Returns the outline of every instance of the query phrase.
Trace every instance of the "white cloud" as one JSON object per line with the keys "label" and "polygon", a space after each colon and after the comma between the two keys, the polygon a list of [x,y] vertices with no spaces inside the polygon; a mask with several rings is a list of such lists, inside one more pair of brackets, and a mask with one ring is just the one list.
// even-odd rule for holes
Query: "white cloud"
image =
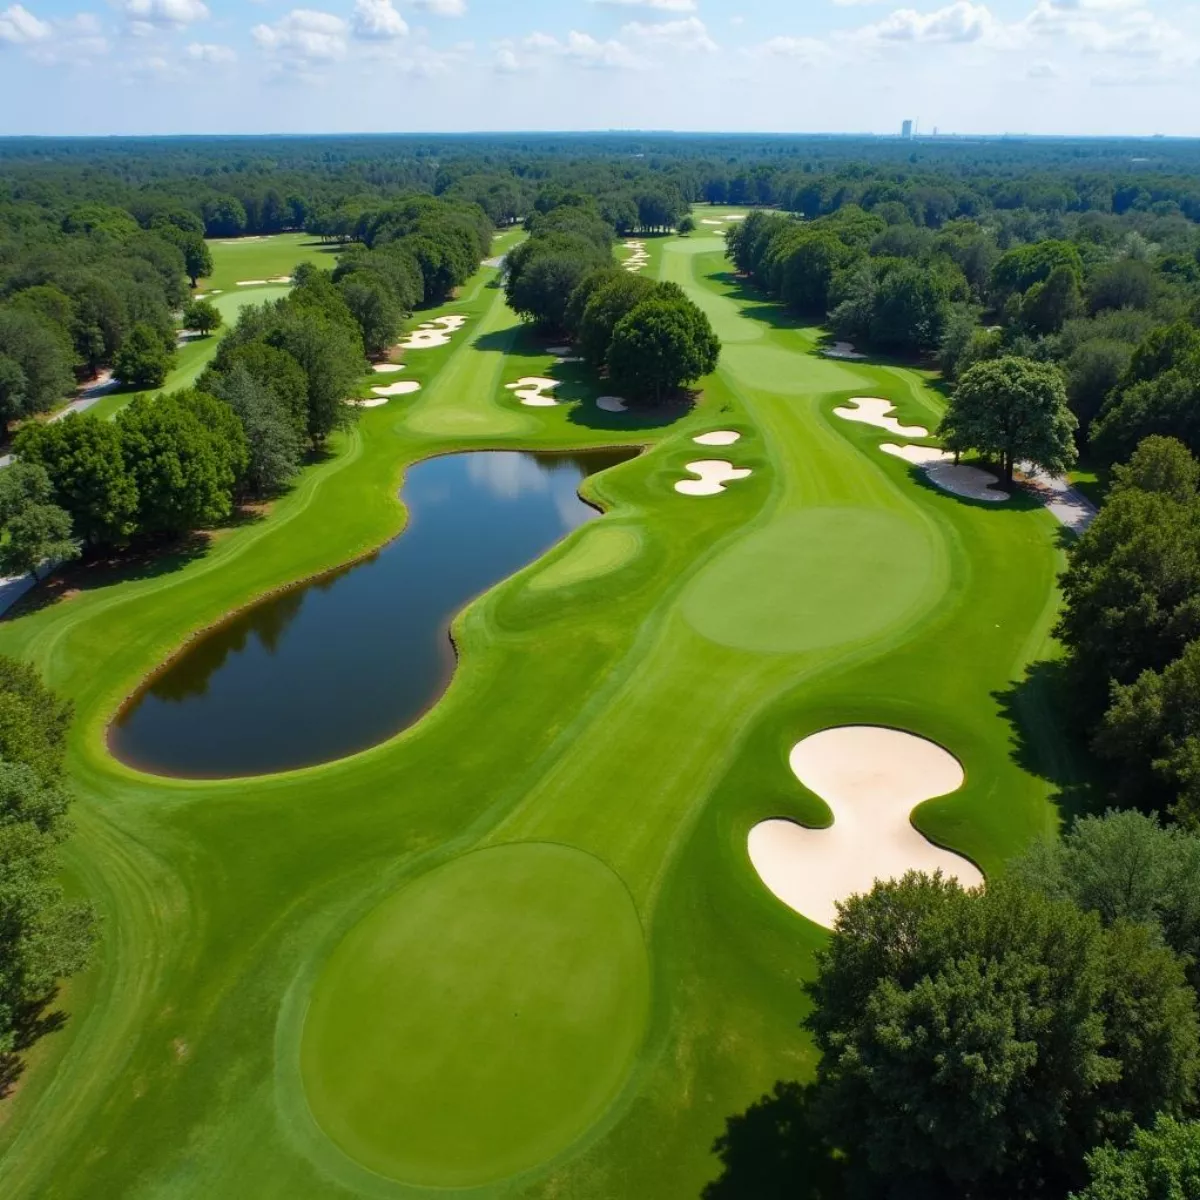
{"label": "white cloud", "polygon": [[909,8],[896,10],[880,21],[861,30],[860,36],[886,41],[966,43],[995,39],[1004,29],[986,5],[974,3],[970,0],[956,0],[951,5],[929,12],[922,12]]}
{"label": "white cloud", "polygon": [[302,71],[312,66],[326,64],[344,58],[347,47],[347,23],[333,14],[317,10],[294,9],[273,25],[259,24],[250,31],[259,46],[279,63]]}
{"label": "white cloud", "polygon": [[717,43],[711,38],[705,25],[700,19],[692,17],[679,20],[649,24],[634,21],[623,26],[620,32],[622,37],[647,44],[662,45],[678,51],[711,53],[718,49]]}
{"label": "white cloud", "polygon": [[352,17],[352,26],[355,37],[363,40],[386,41],[406,36],[408,32],[407,24],[395,8],[391,0],[356,0]]}
{"label": "white cloud", "polygon": [[600,41],[591,35],[571,30],[564,41],[540,32],[535,32],[525,39],[522,46],[537,56],[568,60],[576,65],[594,69],[635,69],[647,64],[628,47],[615,39]]}
{"label": "white cloud", "polygon": [[751,54],[799,60],[810,65],[815,65],[829,58],[832,52],[827,44],[815,38],[803,37],[777,36],[750,49]]}
{"label": "white cloud", "polygon": [[1053,63],[1045,60],[1040,60],[1031,64],[1026,73],[1026,77],[1032,80],[1053,80],[1061,78],[1061,73]]}
{"label": "white cloud", "polygon": [[441,17],[456,18],[464,16],[467,11],[466,0],[414,0],[415,7]]}
{"label": "white cloud", "polygon": [[614,7],[641,7],[672,12],[694,12],[697,8],[696,0],[589,0],[593,3]]}
{"label": "white cloud", "polygon": [[40,19],[19,4],[15,4],[0,12],[0,43],[25,45],[50,38],[53,31],[49,23]]}
{"label": "white cloud", "polygon": [[203,0],[125,0],[121,7],[135,33],[146,34],[162,29],[178,29],[209,16],[209,10]]}
{"label": "white cloud", "polygon": [[496,71],[503,74],[517,74],[521,72],[522,66],[512,46],[508,45],[501,45],[497,49],[494,65]]}
{"label": "white cloud", "polygon": [[186,57],[195,62],[212,65],[222,65],[236,62],[237,55],[234,49],[225,45],[209,43],[190,43],[185,50]]}

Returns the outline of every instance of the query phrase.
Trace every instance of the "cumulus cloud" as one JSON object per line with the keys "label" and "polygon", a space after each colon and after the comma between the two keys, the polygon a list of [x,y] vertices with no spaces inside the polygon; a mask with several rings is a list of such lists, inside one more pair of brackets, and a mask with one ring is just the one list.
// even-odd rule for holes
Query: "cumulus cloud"
{"label": "cumulus cloud", "polygon": [[223,65],[232,63],[236,61],[237,55],[234,49],[226,45],[209,43],[189,43],[185,50],[186,57],[190,60],[199,63],[211,65]]}
{"label": "cumulus cloud", "polygon": [[407,24],[395,8],[391,0],[356,0],[351,21],[354,36],[362,40],[387,41],[406,36],[408,32]]}
{"label": "cumulus cloud", "polygon": [[201,0],[125,0],[121,7],[134,32],[143,34],[161,30],[177,29],[206,18],[210,15],[207,5]]}
{"label": "cumulus cloud", "polygon": [[576,65],[592,69],[635,69],[645,65],[644,61],[622,42],[612,39],[601,41],[589,34],[571,30],[564,41],[540,32],[535,32],[525,39],[522,44],[525,50],[538,57],[564,59]]}
{"label": "cumulus cloud", "polygon": [[967,43],[993,39],[1002,32],[1003,27],[986,5],[974,3],[970,0],[956,0],[952,4],[930,12],[922,12],[909,8],[896,10],[878,22],[864,28],[861,32],[864,36],[886,41]]}
{"label": "cumulus cloud", "polygon": [[414,6],[435,16],[455,18],[464,16],[467,11],[466,0],[414,0]]}
{"label": "cumulus cloud", "polygon": [[1061,73],[1053,63],[1045,60],[1040,60],[1031,64],[1026,73],[1027,78],[1034,80],[1053,80],[1061,78]]}
{"label": "cumulus cloud", "polygon": [[692,17],[679,20],[656,23],[631,22],[622,27],[620,36],[645,44],[658,45],[681,51],[714,53],[719,47],[709,34],[705,24],[698,18]]}
{"label": "cumulus cloud", "polygon": [[513,47],[509,45],[502,45],[497,48],[494,64],[494,69],[498,72],[504,74],[515,74],[520,73],[522,67]]}
{"label": "cumulus cloud", "polygon": [[302,70],[315,65],[323,65],[342,59],[346,53],[348,28],[345,21],[333,14],[318,10],[294,9],[274,24],[259,24],[250,31],[255,42],[279,64]]}
{"label": "cumulus cloud", "polygon": [[694,12],[697,8],[696,0],[591,0],[589,2],[611,7],[640,7],[672,12]]}
{"label": "cumulus cloud", "polygon": [[0,12],[0,43],[19,45],[26,45],[50,38],[53,30],[49,22],[40,19],[19,4],[15,4]]}

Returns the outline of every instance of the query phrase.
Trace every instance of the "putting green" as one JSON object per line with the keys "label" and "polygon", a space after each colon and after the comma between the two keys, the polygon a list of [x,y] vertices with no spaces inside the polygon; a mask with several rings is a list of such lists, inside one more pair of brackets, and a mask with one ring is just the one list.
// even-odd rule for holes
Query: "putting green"
{"label": "putting green", "polygon": [[733,545],[695,578],[683,596],[683,614],[696,631],[723,645],[759,652],[801,652],[880,635],[888,627],[914,619],[922,605],[933,605],[943,592],[945,570],[939,548],[924,525],[887,510],[816,506],[784,517]]}
{"label": "putting green", "polygon": [[642,931],[631,897],[618,877],[594,856],[559,844],[522,843],[476,851],[430,872],[377,907],[337,946],[317,984],[303,1034],[302,1069],[313,1115],[343,1150],[376,1172],[407,1183],[446,1187],[486,1184],[539,1164],[569,1145],[599,1117],[620,1087],[641,1042],[649,1005],[649,967]]}
{"label": "putting green", "polygon": [[587,530],[571,547],[568,551],[536,574],[530,584],[531,590],[547,590],[563,587],[613,571],[628,562],[637,554],[641,541],[637,529],[629,526],[599,524]]}

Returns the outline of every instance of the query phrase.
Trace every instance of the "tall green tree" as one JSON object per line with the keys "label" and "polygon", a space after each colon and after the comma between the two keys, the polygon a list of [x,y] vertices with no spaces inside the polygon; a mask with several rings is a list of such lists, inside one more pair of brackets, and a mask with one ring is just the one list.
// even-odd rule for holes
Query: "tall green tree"
{"label": "tall green tree", "polygon": [[38,567],[47,561],[61,561],[79,556],[79,543],[72,534],[71,519],[67,512],[53,503],[51,482],[46,470],[38,464],[17,461],[0,474],[0,575],[18,576],[28,574],[38,577]]}
{"label": "tall green tree", "polygon": [[1151,1128],[1138,1128],[1129,1144],[1124,1146],[1105,1145],[1091,1153],[1086,1160],[1091,1182],[1080,1191],[1072,1194],[1071,1200],[1189,1200],[1200,1195],[1200,1122],[1182,1121],[1164,1115],[1158,1117]]}
{"label": "tall green tree", "polygon": [[215,378],[212,393],[226,403],[238,417],[244,430],[248,448],[248,464],[244,474],[244,484],[249,494],[258,497],[272,496],[282,491],[299,470],[303,453],[303,440],[284,402],[267,387],[255,380],[244,364],[238,362],[230,373]]}
{"label": "tall green tree", "polygon": [[865,1178],[922,1196],[1003,1197],[1061,1194],[1081,1177],[1084,1154],[1110,1136],[1120,1137],[1158,1112],[1182,1113],[1193,1103],[1200,1066],[1200,1025],[1180,961],[1143,927],[1120,923],[1106,931],[1095,916],[1002,879],[972,894],[942,879],[911,874],[843,904],[830,943],[818,956],[818,976],[808,988],[814,1007],[806,1022],[821,1053],[815,1104],[826,1135]]}
{"label": "tall green tree", "polygon": [[705,315],[690,300],[655,297],[641,302],[617,323],[613,331],[607,358],[610,375],[617,386],[634,396],[660,402],[683,386],[715,370],[719,358],[720,344]]}
{"label": "tall green tree", "polygon": [[155,328],[145,322],[137,322],[113,359],[114,372],[123,384],[140,389],[160,388],[174,362],[175,354]]}
{"label": "tall green tree", "polygon": [[592,366],[599,369],[606,365],[610,346],[616,326],[632,309],[655,293],[656,285],[652,280],[619,269],[593,292],[582,313],[576,334],[580,351]]}
{"label": "tall green tree", "polygon": [[222,325],[222,316],[220,310],[210,301],[206,299],[192,300],[185,308],[183,312],[183,328],[195,330],[207,336]]}
{"label": "tall green tree", "polygon": [[87,414],[70,414],[65,420],[49,423],[30,422],[21,428],[13,447],[23,461],[39,464],[48,472],[54,501],[69,513],[75,534],[91,546],[122,546],[134,531],[138,500],[136,486],[123,458],[118,425]]}
{"label": "tall green tree", "polygon": [[1006,357],[974,366],[962,375],[938,430],[947,447],[956,452],[975,450],[998,459],[1005,482],[1011,483],[1016,463],[1026,461],[1054,474],[1067,470],[1077,458],[1072,435],[1078,422],[1070,410],[1062,377],[1057,367],[1017,357]]}

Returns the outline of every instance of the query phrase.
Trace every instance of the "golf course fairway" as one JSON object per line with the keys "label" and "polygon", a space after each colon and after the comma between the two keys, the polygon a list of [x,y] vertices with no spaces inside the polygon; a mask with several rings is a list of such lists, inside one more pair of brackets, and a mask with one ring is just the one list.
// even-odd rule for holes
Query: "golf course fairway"
{"label": "golf course fairway", "polygon": [[[962,764],[963,786],[917,806],[911,820],[934,843],[992,874],[1032,838],[1057,828],[1049,776],[1070,766],[1044,697],[1024,680],[1028,666],[1051,653],[1061,529],[1032,498],[980,503],[938,490],[910,463],[878,449],[894,435],[832,414],[854,397],[887,399],[902,425],[935,428],[944,402],[918,370],[822,357],[820,330],[802,328],[733,275],[718,231],[646,240],[645,275],[675,282],[707,312],[724,348],[692,409],[604,411],[605,382],[556,356],[509,311],[487,267],[445,308],[415,316],[410,327],[455,315],[444,344],[404,351],[405,372],[422,390],[367,410],[263,517],[215,534],[204,551],[95,581],[0,623],[0,651],[30,659],[77,708],[69,746],[76,832],[67,849],[70,889],[93,898],[105,920],[96,965],[64,990],[65,1027],[41,1041],[0,1125],[0,1187],[6,1197],[305,1200],[435,1196],[693,1199],[722,1169],[711,1148],[727,1122],[779,1081],[811,1078],[816,1054],[800,1026],[814,953],[828,934],[770,894],[747,855],[748,831],[773,818],[824,828],[833,814],[788,766],[802,739],[835,726],[878,726],[927,738]],[[579,450],[622,446],[644,452],[583,481],[582,496],[605,513],[469,604],[452,621],[458,664],[444,697],[412,727],[366,751],[312,768],[245,779],[175,779],[136,772],[107,753],[105,730],[124,700],[190,637],[275,590],[366,556],[402,531],[406,515],[396,498],[408,465],[465,450]],[[687,463],[715,456],[748,473],[712,495],[679,494]],[[506,385],[534,376],[556,379],[554,407],[525,407]],[[742,435],[713,453],[692,438],[726,428]]]}

